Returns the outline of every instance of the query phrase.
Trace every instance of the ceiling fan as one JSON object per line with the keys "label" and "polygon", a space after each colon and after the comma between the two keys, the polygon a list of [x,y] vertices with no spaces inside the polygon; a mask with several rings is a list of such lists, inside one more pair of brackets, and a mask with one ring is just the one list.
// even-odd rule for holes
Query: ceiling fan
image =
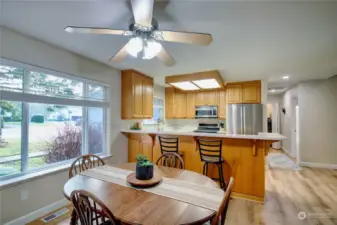
{"label": "ceiling fan", "polygon": [[64,30],[70,33],[104,34],[119,35],[123,35],[129,37],[128,43],[117,52],[110,60],[111,61],[120,62],[129,54],[137,58],[140,53],[141,59],[151,59],[156,57],[167,66],[173,66],[175,62],[174,58],[168,53],[160,43],[162,41],[183,43],[201,45],[209,45],[213,40],[211,34],[187,32],[167,31],[159,30],[157,20],[153,18],[153,14],[154,0],[130,0],[133,14],[133,20],[129,26],[129,30],[124,30],[104,28],[83,27],[67,26]]}

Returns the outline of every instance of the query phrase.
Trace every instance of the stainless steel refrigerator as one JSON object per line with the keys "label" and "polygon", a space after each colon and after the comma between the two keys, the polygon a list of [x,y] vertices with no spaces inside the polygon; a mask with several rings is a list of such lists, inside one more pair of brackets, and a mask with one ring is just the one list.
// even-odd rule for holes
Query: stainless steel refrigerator
{"label": "stainless steel refrigerator", "polygon": [[240,134],[255,135],[263,131],[263,104],[227,104],[226,117],[226,128],[228,134]]}

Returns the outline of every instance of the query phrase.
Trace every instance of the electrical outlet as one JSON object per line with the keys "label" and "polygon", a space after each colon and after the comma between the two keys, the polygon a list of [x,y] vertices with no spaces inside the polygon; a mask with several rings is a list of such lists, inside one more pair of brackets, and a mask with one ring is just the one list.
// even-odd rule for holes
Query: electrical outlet
{"label": "electrical outlet", "polygon": [[24,201],[28,199],[29,192],[27,191],[29,190],[21,190],[21,201]]}

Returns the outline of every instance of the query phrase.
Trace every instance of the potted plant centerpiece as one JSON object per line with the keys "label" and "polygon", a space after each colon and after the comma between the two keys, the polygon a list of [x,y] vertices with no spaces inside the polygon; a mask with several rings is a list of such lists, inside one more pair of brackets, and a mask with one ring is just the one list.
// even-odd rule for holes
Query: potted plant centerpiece
{"label": "potted plant centerpiece", "polygon": [[142,155],[137,155],[136,160],[137,161],[136,166],[136,178],[140,180],[148,180],[152,179],[153,175],[153,166],[152,162],[148,160],[146,156]]}

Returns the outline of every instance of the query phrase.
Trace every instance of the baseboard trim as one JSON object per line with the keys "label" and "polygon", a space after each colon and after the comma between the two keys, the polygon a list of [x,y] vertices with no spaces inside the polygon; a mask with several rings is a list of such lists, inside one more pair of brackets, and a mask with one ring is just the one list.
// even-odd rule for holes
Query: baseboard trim
{"label": "baseboard trim", "polygon": [[235,192],[234,193],[233,191],[231,196],[234,198],[248,200],[248,201],[252,201],[260,203],[262,203],[263,205],[264,201],[264,197],[260,197],[249,195],[244,194]]}
{"label": "baseboard trim", "polygon": [[319,168],[332,169],[337,169],[337,165],[335,164],[326,164],[320,163],[304,162],[300,162],[299,165],[305,167]]}
{"label": "baseboard trim", "polygon": [[66,199],[62,199],[62,200],[55,202],[49,205],[32,212],[28,214],[13,220],[4,224],[5,225],[20,225],[28,223],[41,217],[47,214],[69,204],[69,201]]}
{"label": "baseboard trim", "polygon": [[286,149],[282,147],[281,150],[282,151],[286,154],[289,156],[287,157],[290,157],[294,159],[296,159],[296,155],[295,157],[294,155],[290,153],[291,152]]}

